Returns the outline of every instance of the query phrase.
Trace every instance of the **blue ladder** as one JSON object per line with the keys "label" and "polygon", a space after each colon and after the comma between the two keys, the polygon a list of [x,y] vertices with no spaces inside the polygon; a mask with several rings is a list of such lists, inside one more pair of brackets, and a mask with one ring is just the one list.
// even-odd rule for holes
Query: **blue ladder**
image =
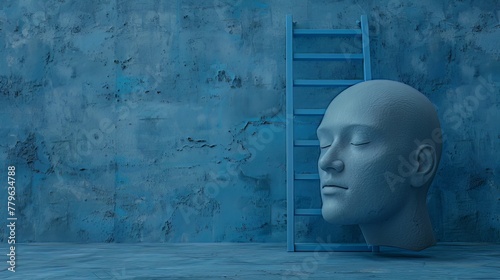
{"label": "blue ladder", "polygon": [[[295,180],[319,180],[319,175],[296,172],[294,165],[295,147],[310,147],[319,146],[319,140],[303,140],[294,138],[294,130],[295,116],[323,116],[326,109],[299,109],[294,107],[294,87],[343,87],[350,86],[363,81],[363,80],[327,80],[293,79],[293,67],[294,61],[339,61],[362,60],[364,80],[372,80],[371,74],[368,25],[366,16],[361,16],[360,29],[294,29],[291,15],[287,15],[286,20],[286,116],[287,120],[286,129],[287,179],[287,250],[291,252],[298,251],[338,251],[361,252],[378,252],[380,247],[361,244],[341,244],[329,243],[325,244],[315,243],[296,243],[295,230],[296,216],[321,216],[321,209],[295,209]],[[301,37],[304,36],[310,37],[319,36],[344,37],[348,36],[362,38],[362,54],[332,53],[294,53],[293,46],[294,37]]]}

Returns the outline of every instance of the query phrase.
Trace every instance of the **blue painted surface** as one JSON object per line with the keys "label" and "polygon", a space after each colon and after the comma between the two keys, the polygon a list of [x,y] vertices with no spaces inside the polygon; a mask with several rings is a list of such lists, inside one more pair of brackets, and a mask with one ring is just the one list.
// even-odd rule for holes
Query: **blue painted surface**
{"label": "blue painted surface", "polygon": [[[500,172],[499,89],[499,18],[494,1],[423,1],[417,2],[389,1],[387,5],[365,1],[267,1],[65,1],[28,2],[8,0],[0,3],[0,92],[1,116],[0,163],[17,167],[19,241],[146,242],[252,242],[282,242],[286,241],[285,152],[285,14],[293,14],[301,28],[353,28],[360,14],[368,14],[373,79],[381,78],[402,81],[420,90],[436,104],[446,137],[442,160],[428,201],[438,241],[481,241],[500,242]],[[358,228],[329,226],[313,218],[304,218],[296,227],[299,237],[346,242],[362,242]],[[331,76],[352,71],[333,66],[307,68],[312,76]],[[315,160],[316,154],[304,151],[303,162]],[[311,206],[318,201],[304,196],[300,203]],[[333,94],[326,91],[324,100],[317,99],[319,104],[327,104]],[[0,240],[5,242],[6,228],[0,226]],[[0,206],[0,217],[7,217],[6,208]],[[1,191],[0,201],[6,201],[6,192]],[[321,47],[328,47],[328,43],[317,43]],[[346,43],[345,47],[360,48]],[[313,98],[304,92],[303,98]]]}

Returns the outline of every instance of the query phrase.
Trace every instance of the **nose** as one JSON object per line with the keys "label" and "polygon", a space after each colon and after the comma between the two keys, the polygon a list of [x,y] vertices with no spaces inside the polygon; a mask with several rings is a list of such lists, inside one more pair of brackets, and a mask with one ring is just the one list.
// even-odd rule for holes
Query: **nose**
{"label": "nose", "polygon": [[333,158],[332,155],[327,152],[327,154],[320,156],[319,161],[319,167],[326,172],[332,171],[333,170],[337,172],[341,172],[343,171],[345,166],[343,161],[342,160]]}
{"label": "nose", "polygon": [[334,170],[337,172],[342,172],[344,168],[344,164],[343,161],[339,160],[332,160],[334,161],[330,161],[322,165],[320,161],[320,168],[326,172]]}
{"label": "nose", "polygon": [[344,165],[343,161],[339,160],[334,160],[331,165],[333,169],[337,171],[338,172],[339,172],[343,171],[344,167]]}

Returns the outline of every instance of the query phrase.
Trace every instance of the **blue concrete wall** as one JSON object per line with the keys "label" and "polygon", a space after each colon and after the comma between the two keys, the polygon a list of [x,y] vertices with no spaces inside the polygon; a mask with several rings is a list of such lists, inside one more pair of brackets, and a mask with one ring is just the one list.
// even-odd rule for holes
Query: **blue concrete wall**
{"label": "blue concrete wall", "polygon": [[[285,242],[286,235],[284,103],[285,83],[285,14],[292,14],[299,27],[354,28],[361,13],[369,16],[373,77],[397,80],[407,83],[422,91],[436,104],[447,138],[439,171],[429,195],[429,205],[438,241],[479,241],[500,242],[500,137],[499,80],[500,15],[495,1],[391,1],[377,5],[370,1],[286,1],[282,0],[146,1],[99,0],[91,1],[23,1],[7,0],[0,3],[0,89],[1,121],[0,154],[4,180],[8,165],[16,165],[18,241],[143,242]],[[320,236],[334,241],[351,242],[362,241],[358,228],[325,226],[320,220],[306,219],[296,226],[300,238]],[[0,205],[6,205],[7,191],[0,191]],[[344,73],[336,67],[319,76]],[[0,227],[0,242],[6,239],[6,227]],[[6,206],[1,206],[0,217],[7,217]]]}

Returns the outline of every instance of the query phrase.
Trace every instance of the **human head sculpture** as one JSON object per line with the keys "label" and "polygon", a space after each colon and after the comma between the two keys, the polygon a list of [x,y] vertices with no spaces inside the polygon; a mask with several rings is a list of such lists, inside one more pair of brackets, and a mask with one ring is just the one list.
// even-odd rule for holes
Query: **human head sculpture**
{"label": "human head sculpture", "polygon": [[442,142],[440,125],[434,105],[419,91],[403,83],[386,80],[370,80],[349,87],[332,100],[317,130],[321,150],[318,162],[322,203],[322,216],[326,221],[336,224],[358,224],[367,243],[374,246],[389,246],[418,251],[436,244],[426,204],[427,193],[436,171],[441,156]]}

